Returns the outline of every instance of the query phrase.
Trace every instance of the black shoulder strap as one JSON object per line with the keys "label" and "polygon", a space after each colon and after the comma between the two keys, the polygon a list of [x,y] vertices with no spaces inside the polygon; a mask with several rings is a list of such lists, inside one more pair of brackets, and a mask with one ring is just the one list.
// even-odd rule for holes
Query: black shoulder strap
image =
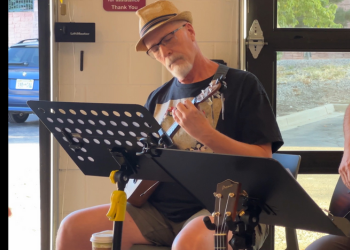
{"label": "black shoulder strap", "polygon": [[220,63],[219,64],[218,62],[219,66],[216,72],[213,77],[213,80],[215,80],[221,77],[221,76],[226,77],[226,75],[229,69],[230,68],[225,65]]}

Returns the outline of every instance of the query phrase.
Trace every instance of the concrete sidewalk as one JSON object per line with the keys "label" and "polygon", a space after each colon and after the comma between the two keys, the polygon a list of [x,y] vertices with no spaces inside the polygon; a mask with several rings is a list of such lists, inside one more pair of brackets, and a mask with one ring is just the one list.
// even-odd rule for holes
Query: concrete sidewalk
{"label": "concrete sidewalk", "polygon": [[348,105],[334,105],[330,104],[325,106],[319,107],[312,109],[277,118],[284,142],[285,142],[281,150],[343,150],[344,142],[343,125],[344,113]]}
{"label": "concrete sidewalk", "polygon": [[277,120],[280,130],[283,131],[295,128],[304,125],[312,123],[326,119],[342,116],[344,115],[345,111],[349,104],[329,104],[323,106],[310,109],[284,116],[278,117],[277,116]]}

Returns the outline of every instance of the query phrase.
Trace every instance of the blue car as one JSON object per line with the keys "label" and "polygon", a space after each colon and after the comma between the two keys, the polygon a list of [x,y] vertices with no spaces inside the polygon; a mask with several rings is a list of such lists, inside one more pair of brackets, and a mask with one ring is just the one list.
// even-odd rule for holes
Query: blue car
{"label": "blue car", "polygon": [[9,47],[8,52],[8,122],[13,123],[21,123],[25,122],[30,114],[34,112],[27,105],[28,100],[39,100],[39,43],[38,39],[25,39]]}

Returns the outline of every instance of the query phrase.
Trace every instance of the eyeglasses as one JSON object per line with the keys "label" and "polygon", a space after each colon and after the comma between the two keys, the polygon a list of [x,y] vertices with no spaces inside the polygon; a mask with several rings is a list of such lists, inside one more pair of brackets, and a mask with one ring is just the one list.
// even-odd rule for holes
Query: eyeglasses
{"label": "eyeglasses", "polygon": [[181,29],[186,26],[187,23],[185,24],[173,31],[168,34],[161,39],[160,42],[154,45],[149,49],[148,49],[146,53],[151,57],[155,59],[155,58],[159,58],[160,56],[159,46],[161,45],[166,46],[170,46],[176,43],[177,40],[175,36],[175,33]]}

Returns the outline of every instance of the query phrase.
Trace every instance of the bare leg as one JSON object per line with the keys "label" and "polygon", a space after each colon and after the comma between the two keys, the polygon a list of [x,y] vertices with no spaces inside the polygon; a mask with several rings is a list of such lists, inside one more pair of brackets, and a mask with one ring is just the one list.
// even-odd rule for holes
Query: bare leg
{"label": "bare leg", "polygon": [[350,249],[350,239],[345,236],[330,235],[326,235],[318,239],[305,248],[307,249],[305,250],[346,250]]}
{"label": "bare leg", "polygon": [[[75,211],[64,218],[61,223],[56,238],[56,250],[84,250],[91,249],[90,237],[94,233],[106,230],[113,230],[113,222],[108,220],[106,215],[110,207],[110,204],[105,204]],[[126,212],[125,220],[123,223],[122,241],[121,250],[129,250],[133,244],[152,244],[147,240],[145,239],[129,214]]]}
{"label": "bare leg", "polygon": [[[172,250],[190,250],[197,249],[206,250],[210,250],[214,248],[214,235],[215,231],[207,229],[203,221],[204,216],[199,216],[189,222],[180,232],[176,237],[174,241],[172,246]],[[260,249],[263,243],[267,236],[268,232],[268,226],[261,224],[263,235],[256,238],[256,246],[253,246],[253,249]],[[228,242],[232,237],[232,232],[228,231],[227,238]],[[228,244],[227,250],[232,250],[231,244]],[[210,216],[211,221],[213,222],[213,218],[214,217]]]}
{"label": "bare leg", "polygon": [[[204,216],[199,216],[188,223],[180,232],[176,237],[174,241],[172,246],[172,250],[190,250],[197,249],[206,250],[210,250],[214,249],[214,233],[215,231],[207,229],[203,221]],[[229,232],[227,239],[231,239],[233,233]],[[227,250],[232,250],[231,246],[229,245]],[[213,218],[210,216],[210,217],[213,223]]]}

